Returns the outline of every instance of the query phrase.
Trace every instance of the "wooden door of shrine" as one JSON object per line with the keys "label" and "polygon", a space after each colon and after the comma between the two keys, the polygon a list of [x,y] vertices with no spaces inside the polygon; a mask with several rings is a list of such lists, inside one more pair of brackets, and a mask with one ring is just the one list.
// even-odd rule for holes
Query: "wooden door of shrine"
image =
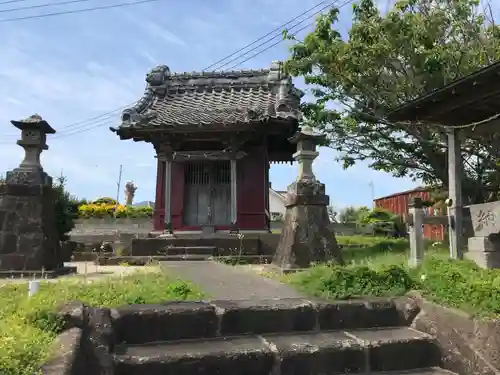
{"label": "wooden door of shrine", "polygon": [[184,224],[188,227],[197,227],[206,225],[223,226],[230,224],[231,212],[231,173],[229,161],[205,161],[201,162],[186,163],[184,205]]}

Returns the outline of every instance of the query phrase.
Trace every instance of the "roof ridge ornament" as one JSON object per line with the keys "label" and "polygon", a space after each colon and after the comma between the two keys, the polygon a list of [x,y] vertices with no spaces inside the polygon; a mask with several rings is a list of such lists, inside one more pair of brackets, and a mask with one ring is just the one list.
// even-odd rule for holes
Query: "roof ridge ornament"
{"label": "roof ridge ornament", "polygon": [[279,81],[280,81],[284,78],[283,73],[283,64],[282,62],[278,60],[273,60],[268,75],[268,81],[274,82]]}
{"label": "roof ridge ornament", "polygon": [[171,72],[168,66],[166,65],[159,65],[157,66],[151,70],[151,72],[146,75],[146,81],[149,85],[153,87],[160,86],[167,84],[171,76]]}

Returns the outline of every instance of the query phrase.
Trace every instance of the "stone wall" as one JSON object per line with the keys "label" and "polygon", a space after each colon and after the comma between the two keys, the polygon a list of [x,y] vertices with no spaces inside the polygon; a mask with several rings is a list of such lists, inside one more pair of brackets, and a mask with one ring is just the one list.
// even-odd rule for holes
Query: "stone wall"
{"label": "stone wall", "polygon": [[413,321],[412,327],[420,331],[430,334],[436,338],[442,351],[442,357],[443,367],[460,375],[498,375],[500,367],[500,321],[480,319],[455,309],[446,308],[431,302],[427,301],[417,294],[413,294],[410,299],[420,310]]}
{"label": "stone wall", "polygon": [[84,351],[84,338],[82,328],[74,327],[65,331],[60,335],[58,337],[55,343],[54,353],[58,353],[53,358],[42,367],[42,375],[85,375],[86,366],[84,365],[86,353]]}
{"label": "stone wall", "polygon": [[[145,234],[154,231],[152,218],[105,218],[101,219],[93,218],[87,219],[79,219],[75,221],[75,228],[70,232],[70,236],[77,238],[81,238],[86,236],[103,235],[115,234],[116,232],[140,234]],[[332,225],[336,234],[345,235],[367,235],[372,234],[372,229],[368,227],[359,226],[355,224],[349,224],[333,223]],[[271,222],[271,229],[274,231],[280,230],[283,226],[283,222]]]}
{"label": "stone wall", "polygon": [[152,218],[104,218],[100,219],[96,218],[90,218],[88,219],[79,219],[75,221],[75,226],[69,235],[102,234],[119,232],[132,233],[148,233],[153,231],[153,222]]}

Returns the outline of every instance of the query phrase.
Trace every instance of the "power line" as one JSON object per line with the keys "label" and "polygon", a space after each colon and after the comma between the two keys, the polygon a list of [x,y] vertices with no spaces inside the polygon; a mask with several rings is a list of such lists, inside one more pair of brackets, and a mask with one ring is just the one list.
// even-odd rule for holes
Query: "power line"
{"label": "power line", "polygon": [[[281,38],[280,40],[250,56],[242,61],[239,62],[235,64],[228,68],[228,70],[234,69],[236,67],[242,64],[267,51],[277,45],[284,41]],[[297,30],[296,29],[292,35],[293,36],[295,36],[300,32],[304,30],[308,27],[313,25],[314,23],[315,22],[311,22],[302,27]],[[354,2],[356,0],[346,0],[345,2],[341,4],[338,8],[339,9],[349,4]],[[330,6],[334,5],[337,1],[333,1],[335,2],[331,3],[321,9],[325,9]],[[295,25],[294,27],[315,15],[315,14],[314,14],[309,17]],[[271,40],[276,38],[275,37],[271,39]],[[320,12],[319,10],[316,14]]]}
{"label": "power line", "polygon": [[0,2],[0,5],[15,3],[27,1],[25,0],[10,0],[6,1]]}
{"label": "power line", "polygon": [[93,0],[70,0],[68,1],[59,2],[53,3],[48,3],[36,5],[26,6],[16,8],[4,9],[0,9],[0,13],[14,12],[17,11],[33,9],[48,7],[52,6],[65,5],[76,3],[88,2]]}
{"label": "power line", "polygon": [[[58,131],[54,137],[51,137],[51,139],[57,139],[65,136],[78,134],[79,132],[89,130],[103,126],[113,123],[113,115],[122,110],[134,104],[133,102],[129,105],[118,108],[114,110],[89,119],[84,120],[70,124],[64,127],[62,131]],[[15,134],[8,134],[1,138],[16,138],[19,136]],[[74,131],[80,129],[81,131]],[[90,128],[89,125],[93,125]]]}
{"label": "power line", "polygon": [[[236,51],[212,64],[202,71],[205,71],[230,58],[236,54],[255,44],[274,33],[279,32],[285,27],[292,22],[304,15],[308,13],[322,4],[326,2],[326,0],[324,0],[298,15],[287,22],[281,25],[264,35]],[[212,69],[217,71],[217,68]]]}
{"label": "power line", "polygon": [[[228,68],[228,70],[234,69],[236,67],[246,62],[263,53],[269,50],[279,44],[283,42],[283,39],[281,39],[269,46],[259,51],[245,59],[235,64]],[[295,36],[301,31],[302,31],[313,24],[314,23],[310,23],[295,31],[292,35]],[[353,0],[348,1],[351,2],[355,0]]]}
{"label": "power line", "polygon": [[64,11],[49,13],[38,15],[1,19],[0,23],[4,23],[25,20],[39,18],[43,18],[63,15],[80,13],[108,9],[117,8],[136,5],[153,2],[160,1],[158,0],[140,0],[138,1],[134,1],[126,3],[120,3],[111,5],[73,10]]}
{"label": "power line", "polygon": [[53,139],[58,139],[66,137],[75,135],[91,130],[103,127],[107,125],[111,126],[111,125],[115,123],[115,121],[113,120],[107,120],[109,121],[96,123],[91,126],[87,126],[92,124],[87,124],[86,126],[81,128],[76,131],[73,131],[76,129],[72,129],[66,133],[64,132],[57,134],[53,137],[50,138]]}
{"label": "power line", "polygon": [[[217,69],[221,69],[225,67],[231,63],[238,60],[243,57],[244,57],[249,53],[277,38],[277,37],[283,37],[279,34],[261,43],[254,48],[241,55],[235,57],[235,58],[231,59],[224,64],[218,67]],[[298,26],[309,19],[320,13],[327,8],[334,5],[336,1],[328,4],[317,11],[310,15],[305,19],[296,23],[287,30],[292,32],[292,29]],[[277,42],[257,54],[251,55],[254,57],[261,53],[266,51],[275,46],[283,41],[282,38]],[[235,67],[248,60],[248,59],[229,67],[229,71]],[[303,28],[300,29],[296,32],[299,32],[310,25],[310,23]],[[252,57],[248,58],[251,59]]]}

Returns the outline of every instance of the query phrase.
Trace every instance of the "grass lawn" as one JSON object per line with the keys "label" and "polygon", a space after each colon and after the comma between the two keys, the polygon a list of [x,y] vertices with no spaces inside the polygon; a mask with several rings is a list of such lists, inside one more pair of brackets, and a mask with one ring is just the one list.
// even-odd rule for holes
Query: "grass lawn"
{"label": "grass lawn", "polygon": [[339,244],[361,244],[363,248],[344,247],[343,254],[348,266],[342,267],[331,264],[321,264],[301,272],[281,276],[282,280],[295,286],[307,294],[333,299],[345,299],[363,296],[393,296],[402,295],[412,290],[418,290],[427,298],[445,306],[454,307],[482,317],[500,317],[500,269],[483,270],[474,263],[466,260],[450,260],[446,248],[428,244],[424,262],[418,269],[409,269],[407,266],[409,246],[406,240],[355,236],[346,238],[338,237]]}
{"label": "grass lawn", "polygon": [[173,280],[159,272],[143,272],[139,271],[121,278],[109,278],[85,284],[81,281],[71,281],[43,282],[39,292],[32,297],[27,297],[27,284],[7,284],[0,286],[0,375],[33,375],[36,371],[51,355],[51,346],[61,329],[61,325],[54,313],[57,307],[69,301],[78,300],[93,306],[112,307],[127,304],[137,304],[154,303],[171,300],[200,300],[204,295],[193,285],[183,281]]}

